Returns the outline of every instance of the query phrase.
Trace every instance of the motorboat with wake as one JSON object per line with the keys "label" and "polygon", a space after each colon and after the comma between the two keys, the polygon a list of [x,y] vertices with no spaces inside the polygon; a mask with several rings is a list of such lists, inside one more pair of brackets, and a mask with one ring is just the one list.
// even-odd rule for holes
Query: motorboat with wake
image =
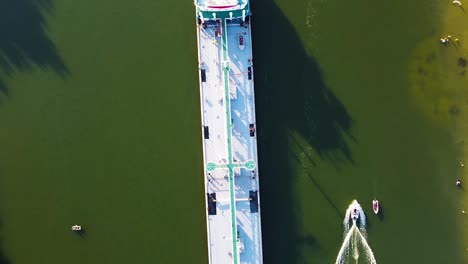
{"label": "motorboat with wake", "polygon": [[354,223],[358,223],[357,222],[360,216],[361,208],[359,204],[356,200],[353,200],[353,201],[349,208],[349,215],[350,221],[351,219]]}
{"label": "motorboat with wake", "polygon": [[376,215],[379,213],[379,203],[377,199],[374,199],[372,202],[372,204],[373,210]]}
{"label": "motorboat with wake", "polygon": [[359,229],[364,228],[365,230],[366,222],[366,217],[364,211],[362,207],[357,201],[358,200],[353,200],[346,211],[346,213],[343,224],[349,229],[351,226],[355,226]]}
{"label": "motorboat with wake", "polygon": [[354,208],[356,209],[352,209],[354,210],[352,211],[350,216],[351,220],[356,221],[357,221],[359,217],[359,213],[358,209]]}

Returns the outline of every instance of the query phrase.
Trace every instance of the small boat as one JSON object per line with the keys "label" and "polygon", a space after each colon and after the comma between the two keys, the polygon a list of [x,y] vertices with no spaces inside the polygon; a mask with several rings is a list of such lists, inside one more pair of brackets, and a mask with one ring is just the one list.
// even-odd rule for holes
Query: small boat
{"label": "small boat", "polygon": [[351,211],[350,212],[350,219],[354,222],[355,222],[359,219],[360,211],[360,207],[356,200],[354,200],[350,207]]}
{"label": "small boat", "polygon": [[244,38],[244,36],[240,34],[238,38],[238,46],[241,51],[243,51],[245,47]]}
{"label": "small boat", "polygon": [[358,209],[353,209],[350,216],[353,221],[354,221],[358,220],[359,216],[359,212]]}
{"label": "small boat", "polygon": [[81,231],[82,229],[82,227],[78,225],[75,225],[71,227],[71,230],[74,231]]}
{"label": "small boat", "polygon": [[377,214],[378,214],[379,210],[379,203],[377,199],[375,199],[372,201],[373,209],[374,213]]}

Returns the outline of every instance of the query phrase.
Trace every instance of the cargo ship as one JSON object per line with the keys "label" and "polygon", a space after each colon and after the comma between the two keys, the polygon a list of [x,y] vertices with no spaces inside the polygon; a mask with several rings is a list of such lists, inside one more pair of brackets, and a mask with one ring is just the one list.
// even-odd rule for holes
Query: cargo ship
{"label": "cargo ship", "polygon": [[204,174],[208,254],[209,264],[258,264],[263,263],[262,252],[262,244],[259,177],[257,146],[257,129],[255,115],[254,81],[253,66],[250,4],[248,0],[195,0],[198,50],[198,59],[201,114],[201,133],[203,142]]}

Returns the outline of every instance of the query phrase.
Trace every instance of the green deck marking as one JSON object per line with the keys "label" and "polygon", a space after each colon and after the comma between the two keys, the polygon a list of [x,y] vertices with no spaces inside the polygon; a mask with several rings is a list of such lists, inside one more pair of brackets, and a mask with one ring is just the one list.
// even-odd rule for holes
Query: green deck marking
{"label": "green deck marking", "polygon": [[245,163],[245,167],[250,170],[251,170],[255,169],[256,165],[256,164],[254,160],[250,160]]}
{"label": "green deck marking", "polygon": [[210,162],[208,163],[207,163],[206,167],[208,171],[214,171],[218,165],[214,164],[216,163]]}
{"label": "green deck marking", "polygon": [[[231,163],[231,165],[227,164],[216,164],[211,162],[207,164],[207,170],[209,171],[213,171],[216,169],[223,169],[231,167],[232,168],[239,168],[244,167],[248,168],[246,164],[248,163],[242,164],[244,163]],[[253,165],[253,169],[255,166],[256,165]]]}
{"label": "green deck marking", "polygon": [[232,144],[231,139],[232,135],[231,112],[230,100],[229,87],[229,66],[227,60],[227,24],[224,19],[224,29],[222,37],[223,57],[224,64],[223,69],[225,81],[225,91],[226,113],[227,136],[228,150],[228,161],[230,193],[231,222],[232,228],[232,234],[233,252],[234,264],[238,264],[237,243],[237,229],[236,222],[235,205],[234,182],[233,172],[232,153]]}
{"label": "green deck marking", "polygon": [[216,167],[216,169],[219,169],[228,168],[228,165],[226,164],[217,164]]}

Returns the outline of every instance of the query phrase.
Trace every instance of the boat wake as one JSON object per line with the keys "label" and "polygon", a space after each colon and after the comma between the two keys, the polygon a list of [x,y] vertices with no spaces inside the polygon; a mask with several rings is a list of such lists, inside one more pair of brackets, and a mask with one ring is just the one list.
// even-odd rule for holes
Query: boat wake
{"label": "boat wake", "polygon": [[373,253],[367,241],[366,228],[366,218],[362,208],[355,199],[348,208],[343,222],[344,230],[344,239],[336,260],[335,264],[359,263],[360,259],[365,263],[377,264]]}

